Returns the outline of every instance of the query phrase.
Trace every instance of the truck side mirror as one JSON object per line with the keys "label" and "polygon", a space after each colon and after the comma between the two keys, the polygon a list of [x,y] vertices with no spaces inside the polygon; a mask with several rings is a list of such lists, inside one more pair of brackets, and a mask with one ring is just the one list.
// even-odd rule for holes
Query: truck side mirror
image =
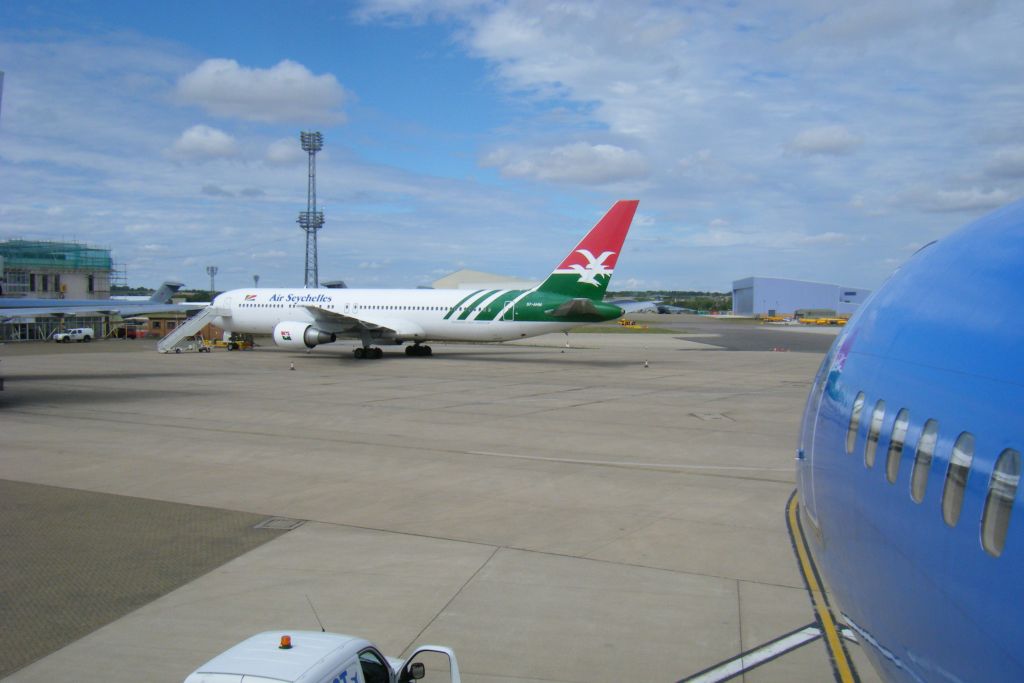
{"label": "truck side mirror", "polygon": [[[450,683],[461,683],[461,676],[455,655],[451,648],[433,645],[423,645],[414,650],[402,665],[398,683],[407,683],[427,677],[427,662],[415,661],[423,655],[430,660],[430,675],[427,680],[446,680]],[[436,658],[437,655],[444,655],[447,659],[447,676],[442,673],[443,669],[437,667],[442,661]]]}
{"label": "truck side mirror", "polygon": [[408,666],[401,678],[402,681],[417,681],[427,675],[427,669],[421,661],[414,661],[414,663]]}

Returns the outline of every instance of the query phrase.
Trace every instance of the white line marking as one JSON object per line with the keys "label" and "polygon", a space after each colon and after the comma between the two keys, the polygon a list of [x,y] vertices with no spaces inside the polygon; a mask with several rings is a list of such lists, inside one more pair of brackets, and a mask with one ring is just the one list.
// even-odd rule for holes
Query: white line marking
{"label": "white line marking", "polygon": [[720,683],[738,675],[788,651],[798,648],[821,637],[821,630],[816,627],[807,627],[797,632],[768,643],[761,647],[727,661],[714,668],[694,677],[683,679],[687,683]]}

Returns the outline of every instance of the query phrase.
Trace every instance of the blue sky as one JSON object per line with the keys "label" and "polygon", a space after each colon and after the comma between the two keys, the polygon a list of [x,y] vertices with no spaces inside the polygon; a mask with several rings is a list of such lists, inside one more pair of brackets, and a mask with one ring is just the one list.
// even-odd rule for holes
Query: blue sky
{"label": "blue sky", "polygon": [[918,247],[1024,194],[1024,5],[1014,1],[806,2],[507,2],[387,0],[372,2],[43,2],[7,0],[0,4],[0,70],[6,72],[0,126],[0,238],[74,239],[111,248],[133,285],[155,286],[166,278],[206,287],[206,265],[218,265],[217,288],[246,287],[258,273],[264,286],[301,286],[305,240],[294,219],[305,208],[306,170],[297,132],[322,130],[326,146],[318,158],[318,195],[327,219],[320,236],[320,277],[359,286],[419,286],[462,267],[541,279],[617,198],[639,198],[640,207],[611,288],[728,290],[732,280],[751,275],[792,277],[874,288]]}

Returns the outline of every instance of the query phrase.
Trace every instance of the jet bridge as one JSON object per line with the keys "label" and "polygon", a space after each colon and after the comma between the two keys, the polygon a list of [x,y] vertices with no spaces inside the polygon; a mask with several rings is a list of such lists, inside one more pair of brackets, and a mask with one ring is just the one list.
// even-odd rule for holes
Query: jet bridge
{"label": "jet bridge", "polygon": [[228,311],[211,305],[203,309],[196,315],[188,319],[158,341],[157,350],[162,353],[168,353],[180,342],[185,338],[196,334],[216,317],[222,315],[227,315]]}

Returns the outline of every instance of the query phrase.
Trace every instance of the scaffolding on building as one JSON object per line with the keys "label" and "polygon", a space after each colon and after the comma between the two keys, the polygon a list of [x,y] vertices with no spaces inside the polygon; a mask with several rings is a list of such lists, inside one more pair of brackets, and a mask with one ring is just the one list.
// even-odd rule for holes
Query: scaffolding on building
{"label": "scaffolding on building", "polygon": [[7,267],[28,268],[32,267],[77,270],[112,270],[113,263],[110,249],[94,247],[77,242],[55,241],[33,241],[17,239],[0,242],[0,251],[4,256]]}
{"label": "scaffolding on building", "polygon": [[123,275],[115,269],[110,249],[91,246],[78,242],[15,239],[0,243],[0,254],[3,258],[5,283],[4,296],[23,296],[33,291],[32,275],[39,272],[56,273],[93,273],[100,275],[90,293],[102,298],[110,296],[110,282]]}
{"label": "scaffolding on building", "polygon": [[[0,258],[3,264],[3,296],[21,297],[63,298],[69,277],[75,275],[86,278],[88,298],[109,299],[111,283],[124,279],[123,269],[114,265],[110,249],[91,246],[78,242],[15,239],[0,242]],[[93,327],[99,336],[106,336],[113,329],[110,317],[93,313],[79,316],[38,316],[0,322],[0,341],[19,341],[49,339],[55,331],[77,327]]]}

